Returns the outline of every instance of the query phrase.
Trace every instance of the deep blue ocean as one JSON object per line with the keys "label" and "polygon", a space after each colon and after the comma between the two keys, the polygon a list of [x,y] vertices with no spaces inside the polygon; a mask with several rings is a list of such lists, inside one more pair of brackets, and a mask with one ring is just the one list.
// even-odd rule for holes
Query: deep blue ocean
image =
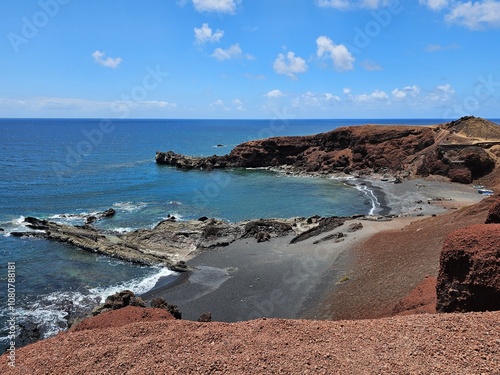
{"label": "deep blue ocean", "polygon": [[0,226],[3,230],[0,234],[0,327],[4,328],[7,317],[7,263],[16,262],[16,313],[19,321],[30,320],[39,325],[42,336],[46,337],[66,328],[64,308],[70,304],[88,306],[96,304],[98,299],[125,288],[141,294],[152,288],[160,277],[171,273],[165,269],[137,266],[80,250],[69,246],[38,239],[20,239],[9,235],[11,231],[27,230],[21,225],[24,217],[33,216],[74,224],[82,224],[81,215],[113,208],[118,212],[114,218],[100,221],[97,225],[109,229],[124,231],[153,226],[171,214],[181,219],[194,219],[204,216],[215,217],[231,221],[267,217],[285,217],[319,215],[347,215],[368,213],[374,206],[367,194],[338,180],[291,177],[264,170],[182,171],[155,163],[155,152],[172,150],[184,154],[204,156],[227,153],[240,142],[274,136],[312,134],[331,130],[340,126],[354,126],[367,123],[428,125],[444,122],[436,119],[414,120],[104,120],[81,119],[0,119]]}

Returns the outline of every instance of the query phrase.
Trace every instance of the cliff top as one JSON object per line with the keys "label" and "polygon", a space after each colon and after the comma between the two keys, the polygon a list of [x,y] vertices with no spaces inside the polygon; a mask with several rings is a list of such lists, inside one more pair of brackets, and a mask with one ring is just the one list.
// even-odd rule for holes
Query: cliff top
{"label": "cliff top", "polygon": [[481,118],[477,118],[473,116],[466,116],[446,124],[446,128],[452,132],[463,137],[470,138],[476,141],[500,141],[500,126],[488,120]]}

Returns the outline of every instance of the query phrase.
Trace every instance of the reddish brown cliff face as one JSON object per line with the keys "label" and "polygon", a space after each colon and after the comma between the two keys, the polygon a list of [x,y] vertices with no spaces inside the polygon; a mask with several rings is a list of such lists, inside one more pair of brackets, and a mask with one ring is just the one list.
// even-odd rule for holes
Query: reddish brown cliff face
{"label": "reddish brown cliff face", "polygon": [[446,239],[440,260],[440,268],[437,286],[437,311],[444,312],[491,311],[500,310],[500,224],[478,224],[452,232]]}
{"label": "reddish brown cliff face", "polygon": [[500,199],[498,199],[492,206],[489,211],[488,214],[487,218],[485,222],[486,224],[490,224],[495,223],[500,224]]}
{"label": "reddish brown cliff face", "polygon": [[308,136],[277,137],[246,142],[235,147],[227,156],[193,157],[181,155],[171,152],[157,152],[156,161],[161,164],[171,165],[181,169],[201,169],[210,170],[216,168],[239,167],[272,167],[289,166],[294,172],[303,172],[332,173],[336,172],[387,173],[409,172],[424,176],[431,175],[440,175],[448,177],[455,182],[468,183],[491,172],[495,166],[494,157],[486,150],[499,144],[500,140],[483,142],[473,134],[482,135],[484,129],[500,134],[499,126],[481,119],[467,117],[451,123],[433,126],[403,126],[369,125],[338,128],[329,132]]}

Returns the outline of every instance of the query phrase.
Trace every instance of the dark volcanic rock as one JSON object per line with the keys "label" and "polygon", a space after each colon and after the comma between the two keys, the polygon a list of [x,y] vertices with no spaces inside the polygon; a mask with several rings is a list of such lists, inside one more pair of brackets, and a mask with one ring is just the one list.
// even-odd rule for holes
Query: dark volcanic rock
{"label": "dark volcanic rock", "polygon": [[270,239],[271,233],[273,233],[279,237],[287,235],[292,230],[292,226],[288,223],[276,220],[266,219],[262,219],[258,220],[255,220],[247,223],[244,228],[245,231],[242,237],[244,238],[253,237],[257,238],[257,240],[260,235],[263,240],[266,236],[265,234],[261,235],[259,233],[267,233]]}
{"label": "dark volcanic rock", "polygon": [[500,310],[500,224],[480,224],[461,229],[451,233],[446,239],[440,259],[440,267],[437,285],[437,311],[442,312],[453,312],[486,311]]}
{"label": "dark volcanic rock", "polygon": [[151,307],[155,308],[159,308],[167,310],[175,319],[182,319],[182,314],[179,309],[177,305],[169,304],[167,302],[164,298],[159,297],[152,300],[151,305]]}
{"label": "dark volcanic rock", "polygon": [[291,244],[299,242],[318,235],[328,231],[330,231],[344,224],[346,218],[336,217],[331,217],[327,218],[323,218],[319,220],[318,225],[296,236],[291,240]]}
{"label": "dark volcanic rock", "polygon": [[212,314],[210,313],[204,313],[198,318],[198,322],[211,322],[212,320]]}
{"label": "dark volcanic rock", "polygon": [[98,315],[103,312],[120,309],[128,306],[145,307],[145,303],[140,297],[136,297],[132,291],[128,290],[123,290],[125,291],[118,292],[113,295],[108,296],[105,301],[103,305],[99,306],[92,311],[92,315]]}
{"label": "dark volcanic rock", "polygon": [[265,231],[262,231],[255,234],[255,237],[258,243],[269,241],[271,238],[271,236],[269,232]]}
{"label": "dark volcanic rock", "polygon": [[500,223],[500,199],[498,199],[492,206],[489,211],[488,214],[487,218],[485,222],[487,224],[498,223],[496,224]]}

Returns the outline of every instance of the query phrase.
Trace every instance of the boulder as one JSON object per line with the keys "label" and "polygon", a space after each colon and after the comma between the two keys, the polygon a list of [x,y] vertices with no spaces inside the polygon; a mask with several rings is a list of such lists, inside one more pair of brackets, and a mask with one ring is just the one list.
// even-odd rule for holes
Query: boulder
{"label": "boulder", "polygon": [[453,168],[449,171],[448,175],[449,177],[452,182],[456,182],[464,184],[468,184],[472,183],[472,176],[471,172],[468,168],[462,167],[464,168]]}
{"label": "boulder", "polygon": [[182,319],[182,314],[179,309],[177,305],[169,304],[168,303],[164,298],[160,297],[159,297],[152,300],[151,305],[152,308],[158,308],[167,310],[175,319]]}
{"label": "boulder", "polygon": [[258,243],[269,241],[271,238],[271,236],[269,232],[265,231],[262,231],[255,234],[255,237]]}
{"label": "boulder", "polygon": [[198,319],[198,322],[211,322],[212,320],[212,314],[210,312],[202,314]]}
{"label": "boulder", "polygon": [[446,238],[440,259],[440,267],[436,289],[437,293],[437,312],[459,312],[500,310],[500,224],[478,224],[452,232]]}
{"label": "boulder", "polygon": [[487,218],[485,222],[487,224],[497,223],[498,225],[500,222],[500,199],[498,199],[492,206],[489,211],[488,214]]}
{"label": "boulder", "polygon": [[92,311],[92,315],[97,315],[103,312],[120,309],[124,307],[129,306],[145,307],[145,303],[140,297],[136,297],[132,291],[128,290],[123,290],[125,291],[118,292],[113,295],[108,296],[105,301],[103,305],[99,306]]}

